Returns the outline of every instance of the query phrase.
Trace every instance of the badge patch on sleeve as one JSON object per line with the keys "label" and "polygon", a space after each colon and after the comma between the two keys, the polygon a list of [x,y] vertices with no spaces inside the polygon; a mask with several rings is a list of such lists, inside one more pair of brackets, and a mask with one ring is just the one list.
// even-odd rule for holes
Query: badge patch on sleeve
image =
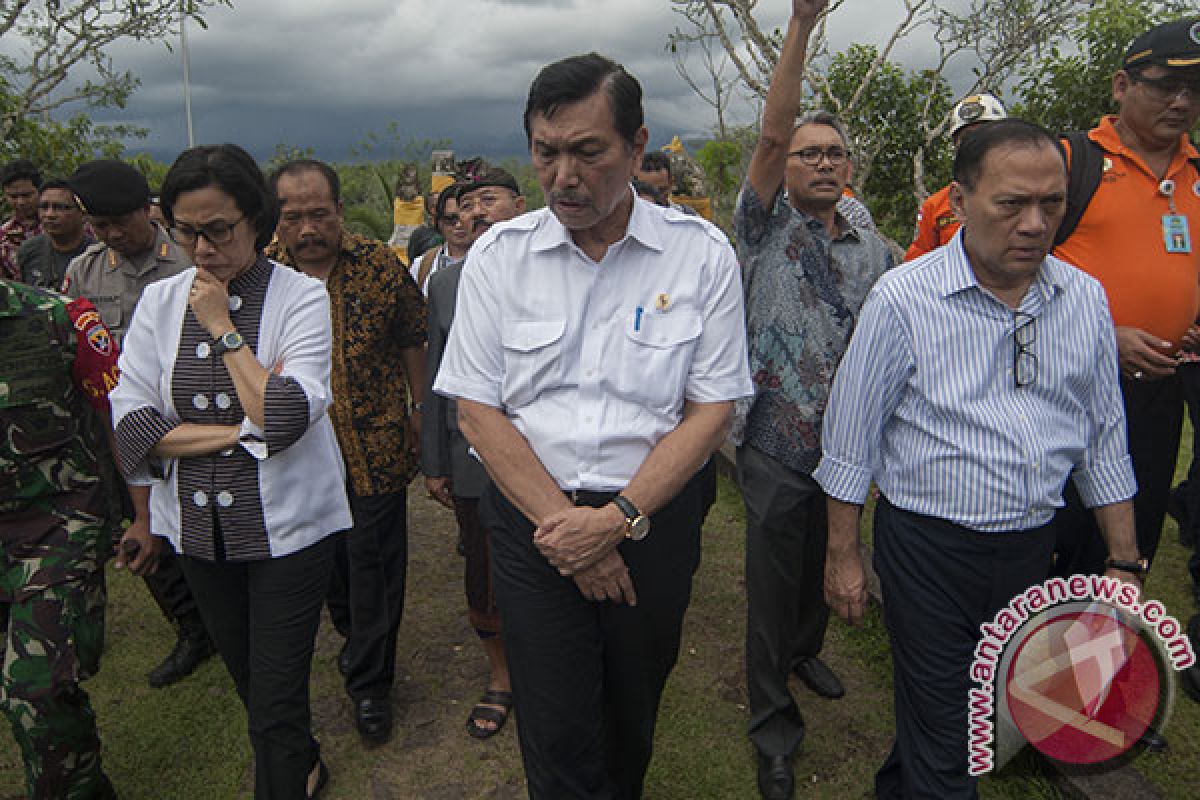
{"label": "badge patch on sleeve", "polygon": [[[105,356],[109,356],[112,352],[112,342],[108,331],[100,322],[98,317],[92,327],[87,329],[85,336],[90,347],[98,353]],[[91,314],[95,312],[87,312]]]}
{"label": "badge patch on sleeve", "polygon": [[89,331],[89,336],[91,328],[101,323],[102,321],[97,311],[93,310],[87,310],[80,314],[74,321],[74,327],[79,331]]}

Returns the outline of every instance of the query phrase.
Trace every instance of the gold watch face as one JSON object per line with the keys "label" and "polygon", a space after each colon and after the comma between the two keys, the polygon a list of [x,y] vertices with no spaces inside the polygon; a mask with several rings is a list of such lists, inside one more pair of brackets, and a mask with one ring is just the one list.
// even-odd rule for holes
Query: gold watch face
{"label": "gold watch face", "polygon": [[628,523],[628,537],[635,541],[639,541],[645,538],[650,529],[650,519],[644,515],[640,515]]}

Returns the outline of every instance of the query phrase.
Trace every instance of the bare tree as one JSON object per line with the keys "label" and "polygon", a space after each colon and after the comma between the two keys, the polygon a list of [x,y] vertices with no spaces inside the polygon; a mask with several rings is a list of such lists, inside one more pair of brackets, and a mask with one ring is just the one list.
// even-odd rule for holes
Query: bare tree
{"label": "bare tree", "polygon": [[[69,104],[82,101],[95,105],[123,105],[138,82],[130,72],[117,70],[105,49],[119,40],[164,41],[178,32],[181,14],[203,26],[202,14],[217,5],[231,5],[230,0],[0,0],[0,37],[7,41],[19,40],[24,45],[18,57],[0,55],[0,137],[7,138],[17,123],[24,118],[45,115]],[[94,77],[75,84],[69,82],[76,68],[92,69]]]}
{"label": "bare tree", "polygon": [[[950,119],[937,102],[937,88],[950,76],[972,75],[972,81],[964,94],[996,90],[1007,83],[1024,60],[1064,36],[1081,11],[1090,4],[1085,0],[897,0],[901,17],[881,46],[875,47],[876,57],[852,92],[833,93],[824,71],[829,57],[826,24],[829,17],[841,9],[845,0],[833,0],[814,31],[805,75],[814,97],[848,120],[858,115],[882,66],[892,60],[899,43],[920,36],[926,44],[927,62],[915,66],[928,74],[930,90],[915,121],[923,143],[914,151],[912,167],[913,191],[918,201],[927,197],[925,158],[930,148],[947,129]],[[723,46],[742,86],[755,96],[763,97],[779,54],[779,34],[764,32],[756,16],[759,0],[671,0],[675,10]],[[874,156],[866,122],[855,131],[857,157],[869,165]]]}
{"label": "bare tree", "polygon": [[[675,10],[690,23],[687,29],[677,27],[668,37],[666,48],[671,54],[678,74],[695,94],[715,110],[718,136],[723,140],[730,138],[727,120],[728,106],[734,95],[734,90],[741,82],[740,73],[731,69],[730,55],[721,42],[711,17],[695,3],[681,6]],[[700,74],[694,76],[691,57],[698,55]]]}

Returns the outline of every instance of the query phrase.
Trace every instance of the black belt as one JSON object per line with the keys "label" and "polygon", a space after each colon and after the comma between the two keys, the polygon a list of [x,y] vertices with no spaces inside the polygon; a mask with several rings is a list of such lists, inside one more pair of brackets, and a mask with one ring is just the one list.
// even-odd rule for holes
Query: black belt
{"label": "black belt", "polygon": [[611,502],[621,492],[617,491],[609,491],[605,492],[577,489],[575,490],[564,490],[564,494],[570,499],[575,506],[586,506],[599,508],[604,506]]}

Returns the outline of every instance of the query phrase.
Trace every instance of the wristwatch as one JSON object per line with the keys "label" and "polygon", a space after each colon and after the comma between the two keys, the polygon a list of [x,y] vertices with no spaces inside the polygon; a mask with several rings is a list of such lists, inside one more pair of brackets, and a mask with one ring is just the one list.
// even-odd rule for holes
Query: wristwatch
{"label": "wristwatch", "polygon": [[641,513],[629,499],[621,495],[617,495],[612,501],[626,517],[626,524],[625,537],[635,541],[642,541],[650,531],[650,519]]}
{"label": "wristwatch", "polygon": [[241,334],[235,330],[226,333],[217,339],[213,347],[213,353],[216,358],[221,358],[225,354],[240,349],[245,343]]}
{"label": "wristwatch", "polygon": [[1106,569],[1114,569],[1132,574],[1140,578],[1144,578],[1148,573],[1150,564],[1148,559],[1143,557],[1133,561],[1128,561],[1111,558],[1107,559],[1105,563]]}

